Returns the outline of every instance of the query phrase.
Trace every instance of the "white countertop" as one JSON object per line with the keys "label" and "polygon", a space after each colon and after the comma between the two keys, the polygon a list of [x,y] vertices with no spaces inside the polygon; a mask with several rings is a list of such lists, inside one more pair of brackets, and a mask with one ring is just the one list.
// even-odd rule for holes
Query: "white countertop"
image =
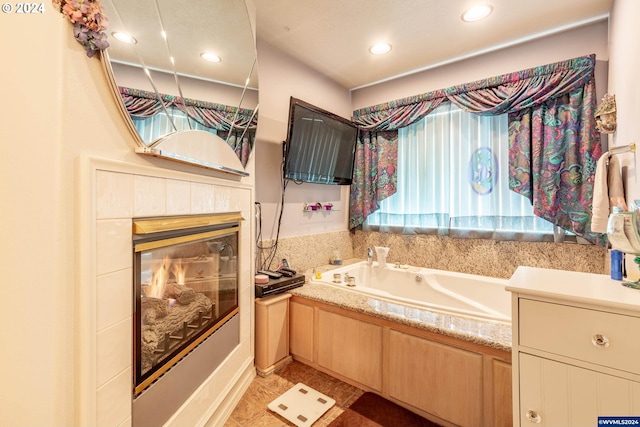
{"label": "white countertop", "polygon": [[609,275],[577,272],[520,266],[508,281],[506,290],[516,293],[576,302],[585,304],[602,306],[620,310],[626,310],[640,314],[640,290],[629,288],[622,285],[622,281],[612,280]]}

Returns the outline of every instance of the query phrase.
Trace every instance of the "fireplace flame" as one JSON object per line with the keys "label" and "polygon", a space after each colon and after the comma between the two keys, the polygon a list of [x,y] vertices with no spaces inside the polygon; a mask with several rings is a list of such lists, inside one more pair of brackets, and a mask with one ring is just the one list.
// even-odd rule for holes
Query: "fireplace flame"
{"label": "fireplace flame", "polygon": [[160,267],[153,272],[151,280],[145,294],[148,297],[162,299],[164,294],[165,289],[169,276],[169,268],[171,264],[171,259],[165,256]]}
{"label": "fireplace flame", "polygon": [[186,271],[186,267],[182,265],[181,261],[177,262],[179,263],[174,263],[173,266],[173,273],[177,284],[180,285],[185,285]]}

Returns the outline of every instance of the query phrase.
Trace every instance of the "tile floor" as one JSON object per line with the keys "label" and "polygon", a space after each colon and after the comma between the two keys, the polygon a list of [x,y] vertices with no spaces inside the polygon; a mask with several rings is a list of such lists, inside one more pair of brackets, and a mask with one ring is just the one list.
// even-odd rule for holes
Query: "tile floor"
{"label": "tile floor", "polygon": [[300,382],[336,400],[336,404],[329,410],[315,423],[313,427],[325,427],[336,418],[358,398],[362,395],[364,391],[301,363],[294,361],[265,378],[258,376],[254,379],[226,423],[224,427],[278,427],[293,426],[295,425],[267,409],[267,405],[273,400],[296,384]]}

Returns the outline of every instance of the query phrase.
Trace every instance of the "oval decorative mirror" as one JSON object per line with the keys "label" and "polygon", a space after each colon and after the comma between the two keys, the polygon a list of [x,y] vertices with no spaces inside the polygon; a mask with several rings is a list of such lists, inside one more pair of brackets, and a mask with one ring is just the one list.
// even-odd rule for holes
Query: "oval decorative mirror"
{"label": "oval decorative mirror", "polygon": [[258,102],[256,55],[253,32],[245,0],[226,0],[222,2],[212,2],[205,0],[104,0],[103,5],[109,20],[109,47],[103,57],[103,62],[126,121],[138,144],[136,152],[242,176],[249,175],[244,170],[253,148],[257,120]]}

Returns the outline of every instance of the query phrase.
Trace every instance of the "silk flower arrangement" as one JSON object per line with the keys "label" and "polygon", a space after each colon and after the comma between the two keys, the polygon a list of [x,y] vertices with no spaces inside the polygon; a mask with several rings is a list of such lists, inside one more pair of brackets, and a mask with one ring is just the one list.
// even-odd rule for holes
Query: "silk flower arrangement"
{"label": "silk flower arrangement", "polygon": [[92,57],[98,52],[107,48],[109,45],[106,32],[108,21],[104,9],[98,0],[52,0],[53,6],[73,24],[73,31],[75,39],[84,47],[88,57]]}

